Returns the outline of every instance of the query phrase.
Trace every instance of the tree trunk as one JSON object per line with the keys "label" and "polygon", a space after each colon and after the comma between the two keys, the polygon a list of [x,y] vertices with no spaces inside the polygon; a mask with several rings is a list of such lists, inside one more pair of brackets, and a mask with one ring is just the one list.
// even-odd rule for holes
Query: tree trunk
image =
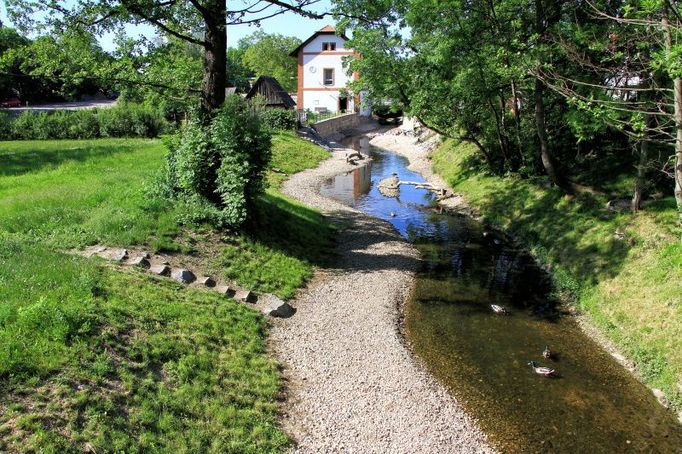
{"label": "tree trunk", "polygon": [[[673,79],[674,105],[674,120],[676,132],[674,168],[674,178],[675,184],[674,191],[680,223],[682,223],[682,78],[677,77]],[[664,2],[664,12],[662,20],[662,26],[664,34],[665,49],[668,54],[672,51],[672,36],[668,16],[669,12],[667,2]]]}
{"label": "tree trunk", "polygon": [[675,121],[675,125],[677,129],[675,151],[675,167],[674,171],[675,183],[675,196],[681,224],[682,222],[682,78],[674,78]]}
{"label": "tree trunk", "polygon": [[641,208],[641,203],[643,195],[643,189],[645,180],[646,166],[648,159],[649,140],[646,136],[639,144],[640,155],[639,163],[637,169],[637,174],[634,193],[631,203],[631,208],[633,212],[638,212]]}
{"label": "tree trunk", "polygon": [[210,0],[205,4],[206,12],[204,18],[206,26],[204,37],[205,42],[203,67],[202,92],[201,106],[204,111],[209,112],[220,107],[224,103],[225,97],[227,66],[226,4],[225,0]]}
{"label": "tree trunk", "polygon": [[[545,83],[540,79],[543,62],[542,47],[538,56],[538,74],[536,75],[534,95],[535,105],[535,118],[537,134],[539,139],[541,160],[547,174],[553,183],[569,194],[573,194],[573,187],[568,182],[560,173],[550,148],[548,136],[546,129],[544,101]],[[550,1],[549,16],[543,0],[535,0],[536,12],[535,10],[536,32],[540,37],[539,42],[544,42],[546,39],[545,34],[550,23],[555,23],[558,19],[558,6]]]}
{"label": "tree trunk", "polygon": [[540,79],[536,79],[535,84],[535,117],[537,133],[539,139],[541,160],[547,174],[553,183],[569,194],[573,194],[573,189],[569,183],[565,180],[558,170],[553,156],[550,150],[548,136],[546,131],[544,101],[544,84]]}

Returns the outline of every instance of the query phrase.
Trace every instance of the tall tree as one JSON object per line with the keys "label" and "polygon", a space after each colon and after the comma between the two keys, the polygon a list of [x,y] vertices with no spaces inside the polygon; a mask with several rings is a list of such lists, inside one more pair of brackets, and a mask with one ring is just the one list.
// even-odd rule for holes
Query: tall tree
{"label": "tall tree", "polygon": [[296,90],[297,84],[297,61],[289,56],[289,53],[301,43],[300,39],[293,37],[289,37],[278,34],[267,34],[262,31],[258,31],[242,39],[239,44],[239,48],[243,50],[241,62],[257,77],[264,75],[275,77],[286,90],[292,92]]}
{"label": "tall tree", "polygon": [[200,47],[203,51],[203,75],[201,89],[201,105],[205,110],[210,111],[220,106],[225,98],[227,58],[227,39],[226,26],[233,24],[259,23],[269,18],[290,11],[309,17],[322,18],[308,8],[320,0],[257,0],[236,4],[236,9],[228,9],[226,0],[85,0],[67,3],[56,0],[6,0],[10,15],[15,22],[24,25],[33,23],[39,17],[58,28],[85,27],[101,32],[115,29],[126,23],[146,23],[169,35]]}

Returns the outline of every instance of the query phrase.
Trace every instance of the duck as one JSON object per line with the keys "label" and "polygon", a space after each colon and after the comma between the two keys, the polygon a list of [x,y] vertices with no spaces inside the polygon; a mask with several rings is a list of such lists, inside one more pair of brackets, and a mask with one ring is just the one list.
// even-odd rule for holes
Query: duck
{"label": "duck", "polygon": [[536,374],[548,377],[553,375],[555,374],[555,370],[547,367],[538,366],[536,362],[535,361],[531,361],[527,363],[533,370]]}
{"label": "duck", "polygon": [[495,304],[491,304],[490,306],[494,313],[499,314],[507,314],[507,310],[503,307]]}
{"label": "duck", "polygon": [[552,353],[548,347],[547,345],[546,345],[542,353],[542,355],[545,359],[549,359],[552,357]]}

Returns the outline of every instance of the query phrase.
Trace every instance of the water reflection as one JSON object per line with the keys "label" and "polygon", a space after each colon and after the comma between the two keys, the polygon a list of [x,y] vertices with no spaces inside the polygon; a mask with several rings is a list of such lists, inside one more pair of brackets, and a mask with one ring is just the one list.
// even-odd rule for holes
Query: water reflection
{"label": "water reflection", "polygon": [[[429,369],[463,401],[470,413],[477,417],[495,445],[507,452],[682,452],[682,431],[672,414],[661,407],[651,393],[583,333],[571,317],[562,317],[549,293],[550,281],[528,254],[506,243],[504,237],[467,217],[440,213],[430,192],[403,185],[397,198],[386,198],[377,191],[377,182],[395,172],[401,180],[425,181],[420,175],[410,171],[403,157],[374,150],[372,164],[360,167],[350,174],[337,177],[322,188],[321,192],[389,222],[421,251],[424,265],[418,277],[414,298],[408,305],[405,323],[409,340],[416,353],[424,359]],[[527,365],[529,360],[558,369],[559,379],[548,379],[536,376]],[[501,317],[492,313],[490,304],[500,304],[510,309],[511,315]],[[543,359],[541,353],[546,344],[558,354],[553,361]]]}

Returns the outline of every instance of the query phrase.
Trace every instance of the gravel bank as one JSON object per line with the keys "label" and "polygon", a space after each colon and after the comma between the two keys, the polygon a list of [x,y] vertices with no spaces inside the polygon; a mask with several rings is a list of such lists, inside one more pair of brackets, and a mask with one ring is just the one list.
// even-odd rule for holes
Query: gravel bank
{"label": "gravel bank", "polygon": [[319,195],[319,186],[328,178],[351,169],[344,158],[348,150],[333,151],[333,156],[317,168],[294,175],[284,186],[284,192],[310,206],[320,209],[342,228],[338,237],[338,260],[335,268],[322,270],[305,291],[293,302],[298,311],[292,318],[275,321],[270,336],[273,350],[283,365],[288,389],[282,426],[297,440],[297,452],[492,452],[474,421],[466,415],[458,403],[426,373],[403,344],[398,329],[398,306],[409,294],[418,264],[418,253],[386,223]]}

